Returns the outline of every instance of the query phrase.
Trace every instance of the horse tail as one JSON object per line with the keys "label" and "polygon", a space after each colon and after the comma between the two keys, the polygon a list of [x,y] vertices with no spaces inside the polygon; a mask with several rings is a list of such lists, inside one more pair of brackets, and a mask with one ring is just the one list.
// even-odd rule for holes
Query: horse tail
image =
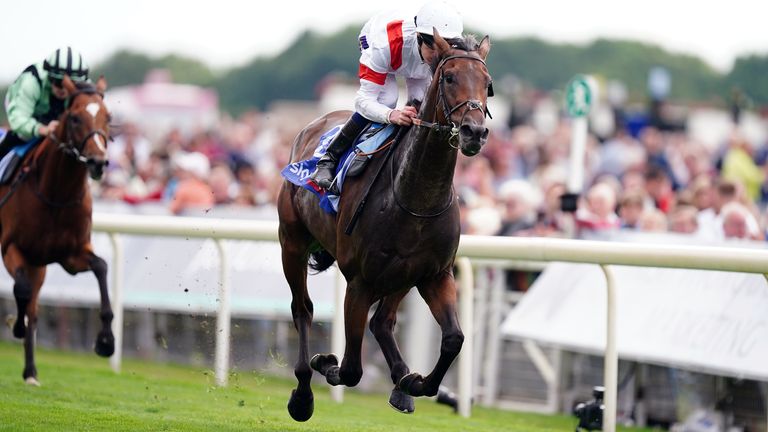
{"label": "horse tail", "polygon": [[319,249],[311,252],[310,251],[308,264],[309,268],[313,270],[315,274],[320,273],[328,269],[336,260],[329,252],[324,249],[320,248]]}

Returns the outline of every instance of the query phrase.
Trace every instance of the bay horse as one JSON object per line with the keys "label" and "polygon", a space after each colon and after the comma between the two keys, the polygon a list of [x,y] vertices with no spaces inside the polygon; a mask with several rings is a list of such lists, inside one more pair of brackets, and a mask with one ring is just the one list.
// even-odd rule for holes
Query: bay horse
{"label": "bay horse", "polygon": [[0,240],[4,265],[14,281],[13,292],[17,307],[17,316],[13,328],[13,336],[24,340],[25,364],[22,376],[27,384],[39,385],[34,357],[39,295],[48,264],[59,263],[68,273],[73,274],[90,270],[96,275],[101,297],[101,327],[95,346],[97,355],[108,357],[114,353],[114,338],[111,328],[113,313],[109,302],[106,277],[107,263],[95,254],[91,243],[92,201],[88,183],[88,176],[96,180],[102,177],[107,161],[110,115],[103,101],[106,82],[102,76],[96,83],[75,83],[66,75],[61,83],[68,93],[68,106],[59,118],[59,126],[27,155],[13,181],[8,185],[0,187]]}
{"label": "bay horse", "polygon": [[[298,358],[294,370],[298,383],[289,400],[288,412],[295,421],[306,421],[313,415],[314,403],[310,382],[313,370],[320,372],[331,385],[356,386],[362,377],[361,345],[370,306],[379,302],[369,326],[386,359],[394,385],[389,402],[396,410],[406,413],[414,412],[413,396],[434,396],[449,367],[460,351],[464,337],[459,326],[456,307],[457,295],[453,273],[454,260],[460,237],[459,205],[452,184],[459,148],[466,157],[476,155],[487,140],[488,130],[485,126],[486,104],[492,81],[485,63],[491,45],[487,35],[479,44],[471,36],[452,46],[434,30],[434,45],[438,55],[431,67],[434,75],[419,112],[419,125],[409,129],[388,157],[373,157],[367,170],[382,173],[379,177],[362,176],[346,180],[336,216],[321,209],[314,194],[287,181],[283,183],[278,199],[279,229],[283,270],[292,294],[292,317],[299,336]],[[314,307],[307,291],[307,266],[319,272],[326,269],[336,260],[347,283],[344,311],[346,346],[341,366],[334,354],[308,356],[308,340]],[[434,368],[426,377],[409,371],[393,335],[398,304],[414,285],[428,305],[441,330],[440,356]],[[314,121],[299,133],[293,144],[291,162],[310,159],[322,133],[349,119],[350,111],[339,111],[328,114]],[[365,209],[356,218],[358,204],[373,180]],[[349,235],[344,232],[354,215],[357,224]]]}

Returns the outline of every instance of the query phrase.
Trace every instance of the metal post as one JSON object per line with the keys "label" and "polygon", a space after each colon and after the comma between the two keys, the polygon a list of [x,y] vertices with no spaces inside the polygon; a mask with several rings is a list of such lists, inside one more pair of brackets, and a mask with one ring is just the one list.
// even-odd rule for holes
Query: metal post
{"label": "metal post", "polygon": [[489,303],[487,335],[484,364],[484,379],[483,406],[494,406],[496,402],[498,391],[498,377],[500,350],[501,343],[500,332],[505,285],[505,275],[502,269],[498,267],[493,267],[489,269],[492,276],[490,287],[490,299]]}
{"label": "metal post", "polygon": [[[473,268],[473,276],[475,276],[473,283],[473,325],[472,364],[477,365],[482,364],[483,355],[485,351],[486,341],[488,310],[488,301],[490,289],[490,285],[488,268],[482,265],[478,265],[478,271],[475,273]],[[487,382],[487,378],[483,381],[480,367],[475,367],[472,371],[473,394],[481,395],[484,394]],[[479,398],[482,404],[485,398]]]}
{"label": "metal post", "polygon": [[231,322],[230,293],[228,267],[223,240],[219,239],[215,239],[215,243],[220,257],[218,305],[216,327],[216,331],[215,370],[216,384],[220,386],[226,386],[228,381],[228,375],[230,348],[230,328]]}
{"label": "metal post", "polygon": [[110,359],[110,365],[114,372],[119,373],[121,369],[124,312],[123,297],[123,275],[124,271],[123,264],[123,251],[122,244],[118,235],[114,232],[108,233],[112,247],[111,280],[112,291],[111,296],[111,302],[113,313],[112,329],[114,337],[115,349],[113,354]]}
{"label": "metal post", "polygon": [[473,270],[469,258],[461,257],[456,260],[456,264],[460,273],[460,298],[459,296],[460,323],[465,337],[463,347],[459,356],[458,387],[458,411],[461,416],[467,418],[471,415],[472,385],[472,365],[474,332],[473,325]]}
{"label": "metal post", "polygon": [[572,137],[570,151],[569,178],[568,176],[567,187],[568,192],[577,194],[581,192],[584,184],[584,166],[588,129],[587,117],[577,117],[572,119]]}
{"label": "metal post", "polygon": [[[339,356],[342,355],[345,349],[344,312],[344,305],[346,285],[346,281],[341,271],[337,266],[336,271],[334,306],[334,312],[332,320],[331,339],[331,352],[335,353]],[[331,386],[331,399],[338,403],[343,403],[344,386]]]}
{"label": "metal post", "polygon": [[617,397],[618,375],[618,356],[616,344],[616,303],[614,279],[613,275],[610,269],[607,265],[600,265],[605,275],[607,286],[607,334],[604,364],[604,400],[605,408],[603,416],[603,430],[609,432],[615,432],[616,428]]}

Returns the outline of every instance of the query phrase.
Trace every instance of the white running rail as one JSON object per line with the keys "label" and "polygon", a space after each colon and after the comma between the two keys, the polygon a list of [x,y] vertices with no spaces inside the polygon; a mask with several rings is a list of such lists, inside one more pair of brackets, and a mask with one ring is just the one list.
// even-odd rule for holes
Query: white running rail
{"label": "white running rail", "polygon": [[[467,259],[493,259],[550,262],[555,261],[599,264],[607,277],[608,307],[604,377],[605,403],[603,430],[613,432],[616,426],[616,410],[618,355],[616,349],[615,321],[616,317],[615,289],[608,265],[616,265],[700,269],[765,274],[768,270],[768,250],[724,247],[692,247],[650,244],[640,244],[543,238],[472,236],[464,235],[461,240],[457,254],[457,265],[460,270],[460,317],[466,344],[459,357],[459,413],[465,417],[470,416],[472,356],[472,276],[471,265]],[[216,380],[219,385],[226,385],[229,365],[229,332],[230,314],[228,278],[224,250],[219,241],[227,239],[262,241],[278,241],[277,221],[264,221],[111,214],[98,213],[93,215],[93,230],[110,234],[114,258],[111,266],[113,307],[115,314],[113,325],[116,341],[116,350],[111,360],[114,369],[119,372],[121,351],[123,310],[122,299],[122,252],[118,234],[182,237],[211,238],[216,240],[223,266],[220,271],[221,285],[216,334]],[[339,309],[334,312],[333,326],[340,329],[343,324],[343,311]],[[332,340],[332,347],[342,346],[343,342]],[[341,392],[334,392],[334,399],[341,400]],[[337,289],[337,295],[343,294],[343,290]],[[334,332],[335,338],[344,332]]]}

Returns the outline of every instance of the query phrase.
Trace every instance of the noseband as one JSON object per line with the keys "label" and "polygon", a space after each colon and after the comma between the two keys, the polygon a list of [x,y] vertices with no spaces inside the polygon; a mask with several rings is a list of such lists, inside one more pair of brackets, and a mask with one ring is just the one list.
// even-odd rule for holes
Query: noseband
{"label": "noseband", "polygon": [[492,118],[487,106],[484,107],[483,102],[475,99],[469,99],[459,103],[452,107],[448,103],[444,89],[444,84],[443,67],[448,61],[456,59],[467,59],[480,62],[486,66],[486,61],[478,57],[465,54],[460,54],[447,57],[441,60],[436,69],[440,72],[438,83],[438,99],[445,118],[451,124],[447,125],[442,125],[438,122],[433,123],[418,119],[413,120],[414,125],[429,128],[439,132],[450,132],[449,143],[452,147],[458,148],[454,143],[459,133],[459,127],[454,122],[450,120],[452,114],[460,108],[466,106],[466,108],[458,125],[462,124],[467,114],[473,110],[479,110],[483,111],[485,116]]}
{"label": "noseband", "polygon": [[76,160],[83,163],[98,163],[102,162],[95,159],[91,157],[89,158],[82,155],[80,149],[84,147],[86,142],[92,137],[97,135],[102,137],[106,143],[109,139],[108,135],[100,129],[90,131],[79,143],[80,144],[76,146],[70,136],[69,129],[67,129],[67,141],[60,141],[56,138],[52,139],[58,143],[58,148],[63,151],[67,155],[72,157]]}

